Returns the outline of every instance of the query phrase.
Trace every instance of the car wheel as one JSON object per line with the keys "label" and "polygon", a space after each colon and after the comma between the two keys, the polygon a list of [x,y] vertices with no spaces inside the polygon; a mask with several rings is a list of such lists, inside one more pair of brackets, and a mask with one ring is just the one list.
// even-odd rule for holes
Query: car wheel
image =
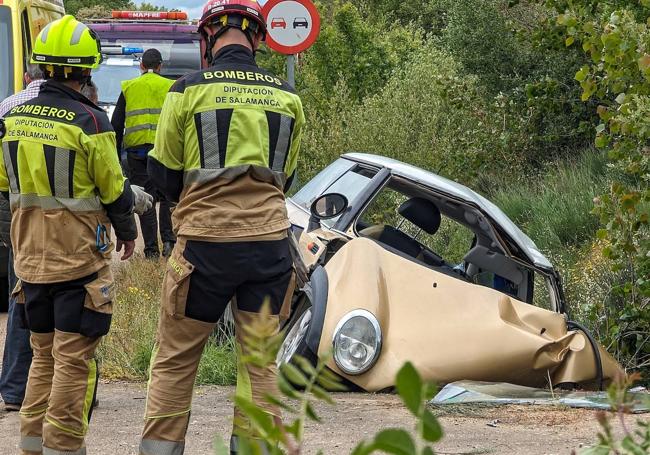
{"label": "car wheel", "polygon": [[309,306],[300,314],[296,314],[293,323],[289,325],[287,334],[278,352],[276,359],[276,363],[278,367],[285,363],[289,363],[296,354],[304,356],[307,350],[305,339],[311,321],[312,311]]}

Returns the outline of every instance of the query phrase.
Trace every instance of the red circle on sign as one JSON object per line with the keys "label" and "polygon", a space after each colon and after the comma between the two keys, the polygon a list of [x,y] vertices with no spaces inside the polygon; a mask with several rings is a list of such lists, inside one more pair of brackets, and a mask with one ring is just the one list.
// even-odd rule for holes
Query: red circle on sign
{"label": "red circle on sign", "polygon": [[296,54],[304,51],[310,47],[316,40],[320,31],[320,17],[318,11],[313,3],[309,0],[268,0],[262,8],[262,12],[267,22],[267,26],[270,30],[272,24],[269,21],[269,13],[278,4],[290,1],[300,4],[306,8],[311,16],[312,26],[309,35],[299,44],[292,46],[287,46],[279,43],[273,39],[270,31],[267,31],[266,40],[266,44],[272,49],[284,54]]}

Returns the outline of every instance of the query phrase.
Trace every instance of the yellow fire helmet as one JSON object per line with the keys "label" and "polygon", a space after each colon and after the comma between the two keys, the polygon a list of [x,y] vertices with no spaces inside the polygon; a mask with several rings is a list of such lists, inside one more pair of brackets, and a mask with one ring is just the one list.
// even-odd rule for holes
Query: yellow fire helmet
{"label": "yellow fire helmet", "polygon": [[78,21],[71,15],[67,15],[59,19],[47,24],[39,34],[35,42],[32,54],[31,62],[35,64],[52,65],[81,68],[97,68],[102,60],[100,40],[95,32],[82,23]]}

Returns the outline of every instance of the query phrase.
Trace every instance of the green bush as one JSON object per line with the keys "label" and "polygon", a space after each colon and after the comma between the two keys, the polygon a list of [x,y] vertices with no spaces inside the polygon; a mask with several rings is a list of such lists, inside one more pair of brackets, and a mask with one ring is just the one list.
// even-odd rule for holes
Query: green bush
{"label": "green bush", "polygon": [[497,108],[490,102],[485,102],[475,78],[461,75],[459,66],[449,54],[439,49],[432,42],[427,42],[402,69],[396,71],[380,92],[346,109],[346,85],[341,85],[334,107],[339,109],[334,111],[319,131],[306,136],[305,152],[316,162],[329,162],[341,152],[350,150],[369,152],[395,158],[469,184],[475,181],[481,172],[497,169],[504,155],[512,172],[520,165],[512,148],[515,142],[521,138],[504,131],[510,125],[496,114]]}
{"label": "green bush", "polygon": [[[304,55],[304,60],[298,75],[299,81],[303,74],[310,74],[316,77],[306,80],[316,82],[323,90],[323,94],[332,94],[339,81],[344,80],[353,100],[360,100],[367,95],[376,93],[383,87],[395,68],[403,64],[420,45],[421,38],[417,30],[393,25],[381,19],[371,21],[364,17],[352,3],[335,2],[333,7],[331,18],[323,22],[318,40],[314,44]],[[297,87],[308,92],[311,88],[309,83],[299,83]]]}

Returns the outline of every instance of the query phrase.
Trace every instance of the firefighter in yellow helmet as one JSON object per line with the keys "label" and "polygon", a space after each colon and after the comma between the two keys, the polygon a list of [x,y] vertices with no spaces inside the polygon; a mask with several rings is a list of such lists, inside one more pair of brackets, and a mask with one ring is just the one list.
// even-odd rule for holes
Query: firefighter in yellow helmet
{"label": "firefighter in yellow helmet", "polygon": [[[245,326],[261,318],[261,309],[265,300],[270,301],[271,313],[264,323],[278,326],[281,310],[293,290],[293,265],[287,231],[290,225],[285,204],[285,195],[296,169],[302,129],[305,121],[301,100],[289,84],[257,66],[254,55],[267,29],[256,0],[211,0],[205,7],[199,26],[208,67],[179,79],[171,88],[165,100],[156,134],[154,150],[149,154],[148,172],[155,185],[172,201],[179,201],[172,217],[178,239],[169,261],[163,284],[160,320],[153,356],[140,453],[144,455],[182,455],[189,421],[193,386],[200,357],[206,342],[231,298],[237,297],[233,308],[239,353],[247,353],[242,341]],[[279,420],[279,410],[264,400],[266,393],[277,394],[274,366],[259,368],[239,363],[236,394],[253,400]],[[235,410],[235,433],[248,431],[247,421]],[[232,438],[231,450],[237,452],[237,438]]]}
{"label": "firefighter in yellow helmet", "polygon": [[68,15],[47,25],[38,36],[34,45],[32,62],[41,65],[46,81],[37,97],[10,110],[4,119],[0,168],[0,190],[10,201],[12,215],[11,236],[15,257],[15,271],[19,280],[12,294],[22,308],[23,322],[30,329],[33,354],[26,394],[20,411],[22,454],[85,454],[84,438],[87,431],[97,385],[97,369],[94,352],[100,338],[108,332],[111,321],[113,280],[109,265],[113,245],[110,239],[111,227],[117,238],[116,251],[124,249],[123,260],[131,256],[137,234],[133,211],[142,211],[151,207],[151,197],[141,189],[131,186],[123,176],[115,150],[115,136],[105,113],[80,93],[101,60],[100,42],[89,28]]}

